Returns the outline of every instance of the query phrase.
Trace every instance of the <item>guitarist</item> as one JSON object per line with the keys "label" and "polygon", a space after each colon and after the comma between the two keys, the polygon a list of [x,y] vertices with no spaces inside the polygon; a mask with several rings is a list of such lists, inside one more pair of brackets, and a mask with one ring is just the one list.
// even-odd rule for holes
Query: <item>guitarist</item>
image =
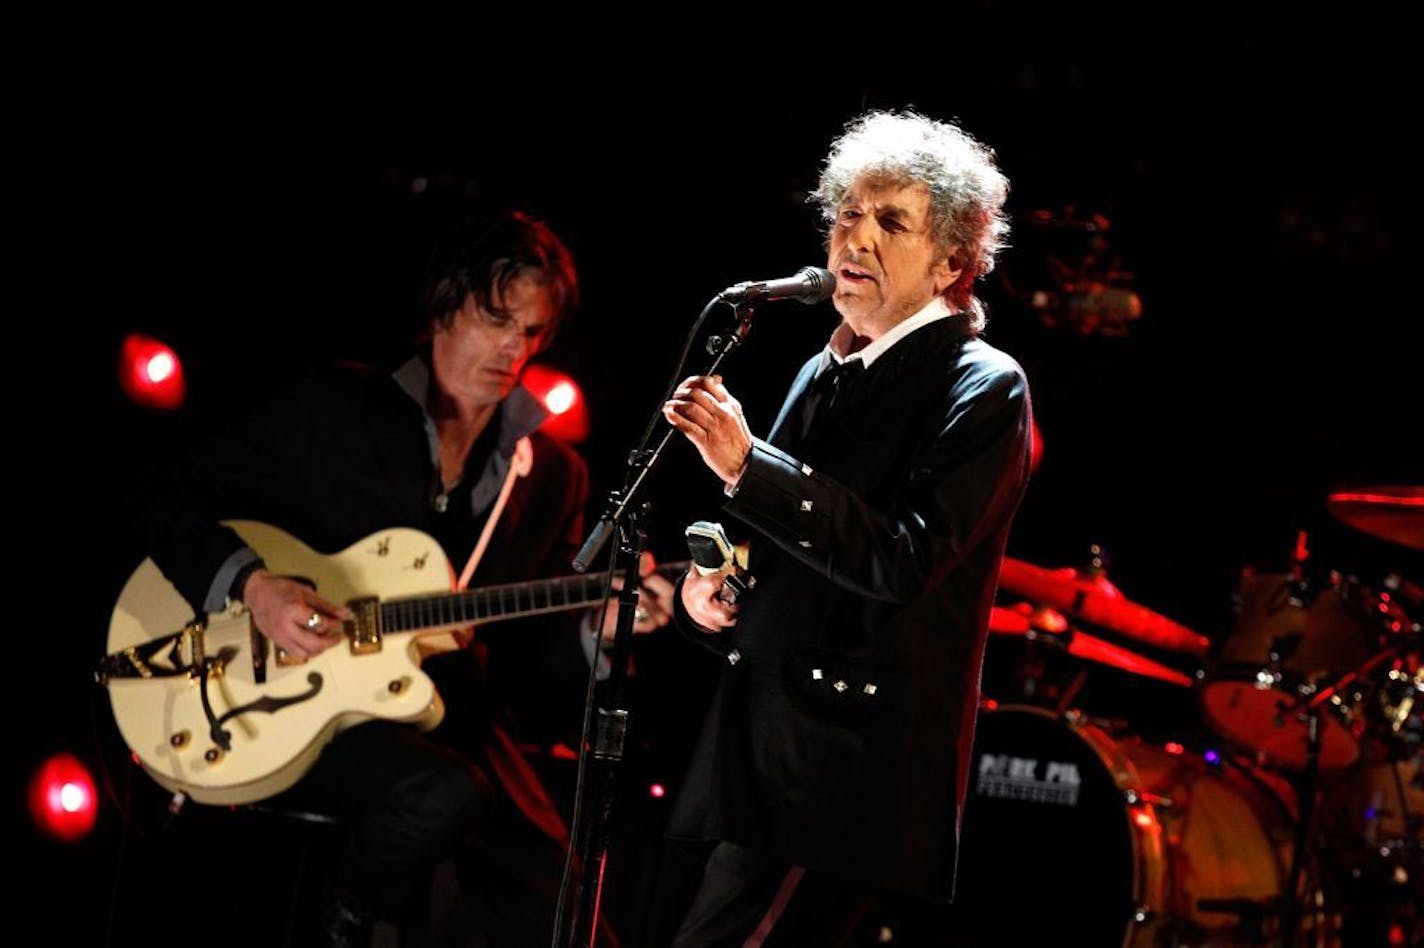
{"label": "guitarist", "polygon": [[[547,225],[518,212],[465,221],[433,252],[421,291],[422,327],[415,354],[390,374],[347,367],[313,372],[262,398],[232,428],[209,436],[136,477],[127,506],[145,552],[197,612],[222,610],[229,599],[242,600],[270,644],[300,658],[337,646],[348,609],[298,581],[274,573],[222,520],[257,520],[278,526],[317,551],[336,552],[383,529],[401,526],[425,531],[439,541],[456,576],[464,570],[488,524],[526,436],[533,466],[513,479],[470,583],[471,587],[568,573],[582,539],[588,480],[586,464],[573,450],[539,431],[545,408],[518,382],[525,362],[546,346],[578,302],[578,283],[571,252]],[[338,733],[309,773],[283,798],[341,817],[347,836],[321,920],[325,945],[368,945],[377,918],[400,927],[418,919],[435,865],[452,856],[461,879],[480,878],[480,887],[463,886],[461,903],[493,945],[539,945],[549,940],[568,840],[560,812],[508,734],[516,695],[549,697],[548,680],[583,682],[593,650],[580,643],[577,612],[488,627],[473,648],[429,658],[423,664],[445,701],[446,717],[430,734],[406,724],[375,720]],[[670,583],[649,571],[635,632],[650,632],[667,623],[671,610]],[[610,615],[583,619],[586,640],[613,626]]]}

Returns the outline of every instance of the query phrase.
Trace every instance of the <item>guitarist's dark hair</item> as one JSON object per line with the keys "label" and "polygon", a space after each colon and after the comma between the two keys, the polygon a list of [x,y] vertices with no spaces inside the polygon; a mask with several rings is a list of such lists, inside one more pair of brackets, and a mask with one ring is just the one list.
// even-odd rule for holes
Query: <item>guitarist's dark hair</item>
{"label": "guitarist's dark hair", "polygon": [[578,280],[571,252],[547,224],[521,211],[513,210],[464,219],[447,228],[428,258],[420,295],[424,340],[437,325],[448,326],[470,296],[484,310],[500,313],[505,290],[515,278],[533,275],[541,280],[552,296],[556,311],[551,331],[545,335],[545,343],[554,337],[560,324],[577,308],[579,296]]}

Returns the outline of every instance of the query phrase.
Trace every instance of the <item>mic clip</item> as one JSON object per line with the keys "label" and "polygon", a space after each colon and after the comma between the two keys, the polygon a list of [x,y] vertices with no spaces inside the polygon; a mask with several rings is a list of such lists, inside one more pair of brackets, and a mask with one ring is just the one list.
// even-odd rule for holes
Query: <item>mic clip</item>
{"label": "mic clip", "polygon": [[751,281],[743,281],[725,289],[718,294],[718,300],[735,306],[754,301],[759,297],[759,293],[755,292],[755,288],[762,285]]}

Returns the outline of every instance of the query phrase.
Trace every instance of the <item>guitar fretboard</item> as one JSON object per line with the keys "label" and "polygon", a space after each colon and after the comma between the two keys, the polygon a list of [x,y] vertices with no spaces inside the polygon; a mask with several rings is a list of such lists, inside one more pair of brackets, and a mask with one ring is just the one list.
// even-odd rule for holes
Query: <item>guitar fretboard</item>
{"label": "guitar fretboard", "polygon": [[[387,633],[474,623],[571,610],[596,604],[603,599],[606,572],[485,587],[470,591],[393,600],[380,604],[381,628]],[[665,564],[659,567],[658,573],[674,576],[686,568],[686,564]]]}

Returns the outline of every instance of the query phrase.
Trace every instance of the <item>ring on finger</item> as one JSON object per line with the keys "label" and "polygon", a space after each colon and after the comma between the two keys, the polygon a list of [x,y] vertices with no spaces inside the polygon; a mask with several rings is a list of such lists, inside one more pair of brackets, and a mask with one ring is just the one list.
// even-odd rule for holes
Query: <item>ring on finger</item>
{"label": "ring on finger", "polygon": [[314,611],[306,620],[304,624],[307,629],[314,631],[320,629],[323,623],[322,615]]}

